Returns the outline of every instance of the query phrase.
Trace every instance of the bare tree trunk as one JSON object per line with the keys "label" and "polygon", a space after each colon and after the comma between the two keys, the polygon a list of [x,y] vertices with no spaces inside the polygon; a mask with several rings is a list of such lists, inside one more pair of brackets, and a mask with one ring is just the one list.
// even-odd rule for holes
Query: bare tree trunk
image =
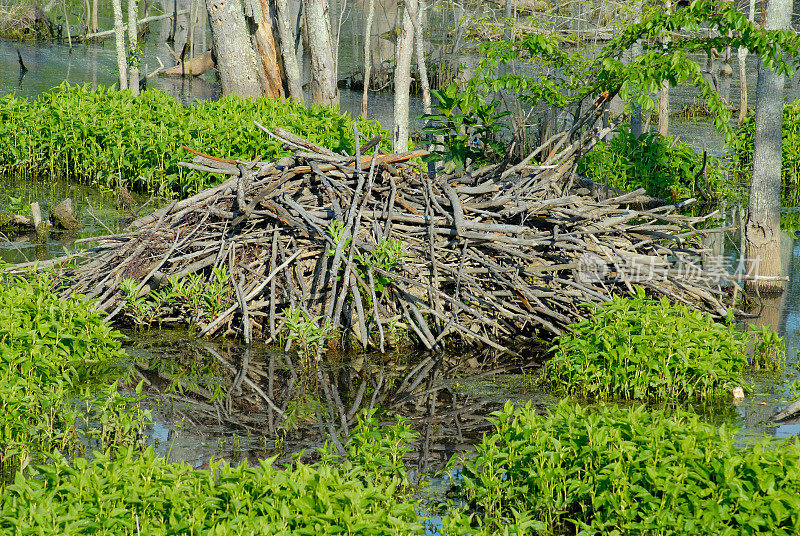
{"label": "bare tree trunk", "polygon": [[222,84],[223,94],[236,94],[243,98],[255,99],[261,95],[261,87],[259,79],[257,60],[251,42],[240,0],[206,0],[206,6],[212,31],[212,41],[217,60],[217,67]]}
{"label": "bare tree trunk", "polygon": [[[642,111],[642,106],[636,102],[635,94],[631,102],[631,108],[630,131],[634,137],[639,138],[644,134]],[[630,49],[631,61],[633,61],[643,53],[643,48],[641,42],[637,41]],[[635,21],[638,22],[641,20],[642,2],[637,2],[635,6]]]}
{"label": "bare tree trunk", "polygon": [[283,98],[285,94],[283,68],[275,36],[277,29],[274,25],[276,19],[273,7],[268,0],[260,0],[256,2],[249,2],[253,13],[244,13],[252,18],[255,29],[251,39],[253,47],[261,64],[258,73],[263,95],[272,98]]}
{"label": "bare tree trunk", "polygon": [[[667,81],[663,81],[659,94],[658,133],[662,136],[667,136],[669,131],[670,105],[669,85]],[[662,37],[662,45],[666,48],[670,41],[670,36],[666,32]],[[672,7],[672,0],[664,0],[664,8],[668,14]]]}
{"label": "bare tree trunk", "polygon": [[137,47],[138,41],[138,4],[137,0],[128,0],[128,35],[130,55],[129,78],[129,86],[134,96],[139,94],[139,64]]}
{"label": "bare tree trunk", "polygon": [[[723,55],[723,63],[719,70],[718,76],[719,92],[722,100],[726,106],[730,106],[730,98],[731,82],[733,71],[731,64],[732,56],[730,46],[726,46]],[[729,6],[732,7],[732,0],[723,0],[722,9]],[[729,32],[726,37],[730,39],[733,34]]]}
{"label": "bare tree trunk", "polygon": [[197,5],[196,7],[197,0],[191,0],[190,4],[189,13],[188,41],[189,47],[188,60],[189,76],[193,76],[195,74],[193,68],[193,63],[191,60],[195,58],[195,28],[197,24]]}
{"label": "bare tree trunk", "polygon": [[338,16],[336,19],[336,29],[334,34],[335,36],[333,43],[333,50],[334,64],[337,72],[338,72],[339,60],[339,54],[341,38],[341,31],[345,15],[346,14],[347,0],[341,0],[341,5],[339,5],[338,1],[335,0],[338,10]]}
{"label": "bare tree trunk", "polygon": [[423,96],[424,114],[431,114],[431,102],[430,85],[428,77],[425,58],[424,21],[425,0],[407,0],[408,5],[415,11],[416,15],[415,40],[417,60],[421,87]]}
{"label": "bare tree trunk", "polygon": [[327,13],[327,0],[304,0],[306,22],[305,26],[310,51],[311,61],[312,100],[314,104],[329,106],[337,106],[339,102],[339,95],[337,81],[337,76],[333,54],[330,23]]}
{"label": "bare tree trunk", "polygon": [[504,32],[504,40],[511,41],[513,36],[512,27],[512,22],[511,20],[514,14],[513,9],[512,0],[505,0],[504,11],[504,17],[506,20],[506,28]]}
{"label": "bare tree trunk", "polygon": [[[753,174],[745,231],[747,265],[749,275],[772,276],[781,276],[780,225],[783,102],[784,77],[767,68],[760,62],[757,82]],[[792,0],[768,0],[765,27],[769,30],[786,29],[790,27],[792,7]],[[782,291],[782,283],[775,281],[752,281],[750,287],[765,291]]]}
{"label": "bare tree trunk", "polygon": [[[740,96],[740,101],[738,123],[741,124],[745,119],[748,107],[748,95],[747,82],[746,61],[748,54],[748,50],[744,47],[738,48],[739,70]],[[755,16],[755,0],[749,0],[749,13],[748,17],[751,23],[754,22]]]}
{"label": "bare tree trunk", "polygon": [[409,98],[411,77],[410,71],[413,52],[414,30],[413,22],[407,5],[403,10],[402,25],[397,44],[395,71],[394,120],[393,139],[393,149],[397,154],[408,151],[409,129]]}
{"label": "bare tree trunk", "polygon": [[360,111],[360,115],[363,119],[367,117],[368,101],[368,96],[371,79],[371,69],[372,65],[371,48],[371,39],[372,27],[374,16],[374,4],[375,0],[369,0],[368,5],[368,10],[364,38],[364,84]]}
{"label": "bare tree trunk", "polygon": [[289,20],[289,8],[287,0],[276,0],[276,11],[278,32],[281,44],[281,52],[290,96],[292,100],[303,103],[305,101],[302,89],[301,76],[294,45],[295,40]]}
{"label": "bare tree trunk", "polygon": [[114,23],[116,51],[119,76],[119,89],[124,90],[128,88],[128,81],[127,62],[125,48],[125,41],[123,23],[123,18],[121,0],[112,0],[113,4],[113,9]]}
{"label": "bare tree trunk", "polygon": [[91,33],[95,33],[99,32],[98,15],[98,0],[92,0],[91,17],[90,29]]}

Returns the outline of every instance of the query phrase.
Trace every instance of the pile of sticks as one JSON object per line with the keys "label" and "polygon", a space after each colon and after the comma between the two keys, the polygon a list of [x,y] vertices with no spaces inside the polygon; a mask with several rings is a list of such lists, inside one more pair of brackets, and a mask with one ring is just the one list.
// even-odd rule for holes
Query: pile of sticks
{"label": "pile of sticks", "polygon": [[[708,218],[678,214],[676,205],[644,209],[633,203],[643,192],[639,191],[604,200],[581,188],[574,171],[577,159],[608,131],[594,126],[601,105],[597,104],[573,128],[549,141],[542,164],[530,164],[536,154],[515,166],[495,164],[471,173],[433,176],[411,160],[425,154],[423,150],[385,156],[379,151],[380,137],[357,143],[355,156],[338,155],[280,129],[264,132],[283,141],[294,153],[275,162],[240,162],[199,154],[184,167],[230,176],[224,183],[134,221],[126,233],[96,238],[97,244],[70,273],[63,294],[85,294],[113,319],[124,312],[126,303],[119,284],[125,278],[135,279],[141,296],[164,285],[168,276],[208,275],[213,267],[225,266],[231,275],[232,305],[200,329],[202,336],[236,332],[248,342],[257,337],[274,340],[286,329],[287,310],[301,310],[326,334],[348,335],[366,348],[383,348],[390,344],[389,328],[404,327],[429,349],[438,349],[449,339],[511,352],[508,345],[516,336],[555,336],[590,313],[586,304],[598,304],[639,284],[653,295],[662,296],[723,317],[727,309],[720,279],[704,269],[701,237],[714,230],[705,229]],[[386,249],[402,243],[402,256],[397,263],[386,262]],[[691,278],[683,267],[692,266]]]}

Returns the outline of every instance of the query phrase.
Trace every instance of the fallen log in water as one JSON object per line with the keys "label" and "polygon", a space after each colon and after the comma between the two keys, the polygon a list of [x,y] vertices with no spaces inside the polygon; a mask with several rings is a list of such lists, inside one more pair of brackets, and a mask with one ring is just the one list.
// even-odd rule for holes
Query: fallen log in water
{"label": "fallen log in water", "polygon": [[[598,126],[564,137],[540,166],[526,165],[523,175],[496,165],[470,173],[431,177],[410,160],[426,153],[418,151],[397,155],[380,155],[378,140],[369,140],[370,155],[340,156],[282,131],[268,132],[295,151],[276,162],[240,162],[200,154],[184,167],[230,176],[226,182],[135,221],[126,233],[98,238],[98,245],[66,275],[71,284],[60,291],[65,295],[85,294],[112,318],[124,314],[127,301],[119,285],[125,279],[135,280],[138,297],[192,274],[209,274],[212,268],[226,267],[231,277],[230,306],[198,323],[202,335],[238,332],[249,342],[254,335],[275,340],[285,328],[289,312],[300,310],[325,334],[347,334],[366,347],[385,348],[392,326],[405,326],[426,348],[439,349],[447,338],[508,351],[504,343],[516,335],[559,334],[589,313],[585,304],[599,304],[637,284],[651,292],[722,317],[727,311],[719,274],[703,269],[701,237],[721,229],[703,229],[710,216],[692,217],[676,213],[677,205],[645,209],[632,208],[628,203],[641,200],[642,190],[606,199],[576,195],[575,160],[607,132]],[[187,321],[187,315],[174,312],[159,321]],[[587,125],[598,114],[595,108],[584,118]]]}

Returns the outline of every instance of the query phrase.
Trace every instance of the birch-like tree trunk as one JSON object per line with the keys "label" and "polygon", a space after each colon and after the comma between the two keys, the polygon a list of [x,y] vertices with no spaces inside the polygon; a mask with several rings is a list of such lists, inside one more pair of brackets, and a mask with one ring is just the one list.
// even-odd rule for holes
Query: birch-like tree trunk
{"label": "birch-like tree trunk", "polygon": [[[756,104],[753,171],[747,219],[745,223],[745,237],[748,274],[772,277],[781,276],[780,223],[783,107],[784,76],[777,74],[759,62],[758,79],[756,93]],[[793,0],[768,0],[766,12],[766,30],[786,29],[790,27]],[[750,281],[749,287],[763,291],[782,291],[783,284],[778,281]]]}
{"label": "birch-like tree trunk", "polygon": [[99,32],[98,15],[98,4],[99,0],[92,0],[90,30],[91,33],[95,33]]}
{"label": "birch-like tree trunk", "polygon": [[416,15],[415,40],[417,60],[423,99],[424,113],[431,114],[431,102],[430,85],[428,77],[425,56],[424,23],[425,19],[424,15],[425,5],[425,0],[407,0],[407,4],[414,10]]}
{"label": "birch-like tree trunk", "polygon": [[121,0],[112,0],[113,4],[114,27],[116,52],[119,75],[119,89],[124,90],[128,88],[128,75],[127,62],[125,48],[125,42],[122,7]]}
{"label": "birch-like tree trunk", "polygon": [[138,33],[138,0],[128,0],[128,38],[130,54],[129,79],[129,87],[134,96],[139,94],[139,79],[140,75],[137,55]]}
{"label": "birch-like tree trunk", "polygon": [[394,120],[393,139],[393,149],[396,154],[408,151],[409,129],[409,104],[411,75],[410,71],[413,53],[414,25],[407,5],[403,10],[402,24],[397,43],[395,70]]}
{"label": "birch-like tree trunk", "polygon": [[[631,107],[630,129],[631,133],[634,137],[639,138],[644,134],[644,128],[642,114],[642,106],[636,100],[637,94],[636,93],[630,103]],[[642,42],[638,41],[631,46],[630,53],[630,59],[633,61],[643,54]],[[636,2],[635,22],[641,21],[641,14],[643,6],[643,2]]]}
{"label": "birch-like tree trunk", "polygon": [[[738,121],[739,125],[743,122],[746,116],[748,107],[748,93],[747,80],[746,61],[748,54],[748,49],[744,47],[739,47],[738,52],[739,73],[740,93],[740,100]],[[755,4],[756,0],[749,0],[749,12],[748,17],[751,23],[753,23],[755,19]]]}
{"label": "birch-like tree trunk", "polygon": [[[659,94],[658,130],[658,133],[662,136],[667,136],[669,131],[670,107],[669,83],[663,80]],[[664,9],[668,14],[671,10],[672,6],[672,0],[664,0]],[[665,49],[670,41],[670,35],[666,32],[662,38],[662,43]]]}
{"label": "birch-like tree trunk", "polygon": [[371,54],[372,26],[374,18],[374,4],[375,0],[368,0],[368,10],[365,28],[364,41],[364,83],[360,111],[360,115],[363,119],[367,117],[368,101],[368,96],[371,79],[371,75],[372,59]]}
{"label": "birch-like tree trunk", "polygon": [[305,101],[302,89],[301,75],[294,44],[295,44],[295,36],[291,29],[293,25],[290,22],[290,12],[287,0],[276,0],[276,9],[277,25],[281,46],[280,46],[290,98],[298,102],[304,103]]}
{"label": "birch-like tree trunk", "polygon": [[206,6],[212,33],[212,40],[217,60],[217,67],[224,95],[235,94],[241,97],[254,99],[261,95],[261,87],[256,56],[252,46],[244,15],[241,0],[206,0]]}
{"label": "birch-like tree trunk", "polygon": [[335,106],[339,104],[339,96],[330,25],[326,0],[303,0],[306,20],[305,26],[311,58],[311,74],[312,100],[314,104],[329,106]]}

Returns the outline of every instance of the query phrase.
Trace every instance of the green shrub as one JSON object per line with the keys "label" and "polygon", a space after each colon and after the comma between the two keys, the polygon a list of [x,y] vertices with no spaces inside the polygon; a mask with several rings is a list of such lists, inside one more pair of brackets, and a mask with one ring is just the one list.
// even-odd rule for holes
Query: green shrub
{"label": "green shrub", "polygon": [[54,296],[52,286],[55,282],[47,276],[30,280],[14,279],[0,284],[0,465],[15,466],[27,462],[32,455],[60,449],[72,452],[101,445],[128,444],[140,438],[143,425],[134,419],[132,400],[118,392],[115,384],[108,381],[109,373],[114,372],[125,355],[121,349],[120,336],[106,324],[90,303],[77,298],[60,300]]}
{"label": "green shrub", "polygon": [[[215,102],[199,102],[185,108],[171,96],[155,90],[148,90],[135,97],[129,92],[62,85],[32,101],[12,95],[0,97],[0,171],[32,176],[54,177],[110,188],[125,184],[131,189],[152,195],[185,196],[204,189],[214,178],[207,173],[178,167],[178,162],[191,160],[194,155],[180,147],[184,145],[212,156],[250,161],[257,157],[267,160],[288,154],[279,142],[269,137],[255,126],[254,119],[269,128],[279,126],[335,151],[354,152],[352,119],[331,108],[316,106],[309,108],[295,102],[266,99],[252,101],[230,96]],[[369,137],[381,133],[384,137],[383,149],[388,150],[392,137],[375,122],[358,119],[359,130]]]}
{"label": "green shrub", "polygon": [[[796,101],[784,106],[782,141],[782,205],[787,206],[800,206],[800,102]],[[737,128],[732,142],[727,164],[732,179],[740,183],[748,189],[752,179],[754,139],[754,114],[749,114],[741,125]]]}
{"label": "green shrub", "polygon": [[[695,178],[702,170],[703,156],[696,153],[690,145],[682,142],[676,143],[671,136],[665,138],[655,133],[648,133],[637,139],[631,133],[628,125],[624,125],[617,130],[617,136],[607,142],[601,142],[579,161],[578,171],[593,181],[628,191],[644,188],[650,196],[671,200],[678,200],[701,195],[695,189]],[[718,192],[720,179],[719,169],[720,161],[709,156],[706,169],[710,191]],[[705,188],[702,175],[699,182]]]}
{"label": "green shrub", "polygon": [[[540,380],[542,384],[568,394],[595,399],[660,399],[675,400],[729,395],[735,386],[749,387],[742,374],[749,368],[746,353],[748,334],[741,332],[732,324],[718,323],[709,315],[694,311],[682,304],[671,304],[665,298],[658,301],[647,297],[639,287],[637,293],[627,297],[616,296],[609,302],[594,309],[590,318],[572,326],[572,330],[558,338],[553,358],[544,365]],[[770,368],[759,360],[758,369]],[[763,356],[775,356],[764,349]]]}
{"label": "green shrub", "polygon": [[[351,456],[370,452],[369,467],[349,458],[342,459],[327,452],[320,463],[307,465],[297,462],[293,468],[278,469],[273,466],[274,458],[262,461],[256,467],[243,463],[234,467],[225,462],[212,462],[208,470],[196,470],[187,464],[167,462],[148,449],[140,454],[129,451],[113,456],[97,453],[91,461],[79,457],[70,463],[61,456],[55,456],[52,463],[38,468],[26,479],[20,473],[0,497],[0,532],[14,534],[63,535],[171,535],[178,534],[261,535],[314,535],[333,534],[388,535],[420,534],[422,529],[417,511],[420,504],[407,493],[404,468],[399,474],[391,461],[392,453],[408,451],[398,440],[398,436],[408,439],[409,429],[400,422],[386,438],[379,430],[361,439],[360,434],[369,431],[369,423],[356,428],[349,448]],[[386,467],[377,461],[387,458]]]}
{"label": "green shrub", "polygon": [[586,408],[565,399],[545,417],[532,412],[529,404],[524,408],[515,408],[508,403],[503,411],[493,414],[494,433],[486,435],[476,449],[476,456],[465,463],[462,481],[455,491],[465,505],[445,519],[445,530],[451,534],[524,534],[639,535],[738,535],[751,534],[792,535],[800,532],[800,442],[768,444],[766,440],[746,449],[736,448],[731,431],[702,423],[697,416],[612,407]]}

